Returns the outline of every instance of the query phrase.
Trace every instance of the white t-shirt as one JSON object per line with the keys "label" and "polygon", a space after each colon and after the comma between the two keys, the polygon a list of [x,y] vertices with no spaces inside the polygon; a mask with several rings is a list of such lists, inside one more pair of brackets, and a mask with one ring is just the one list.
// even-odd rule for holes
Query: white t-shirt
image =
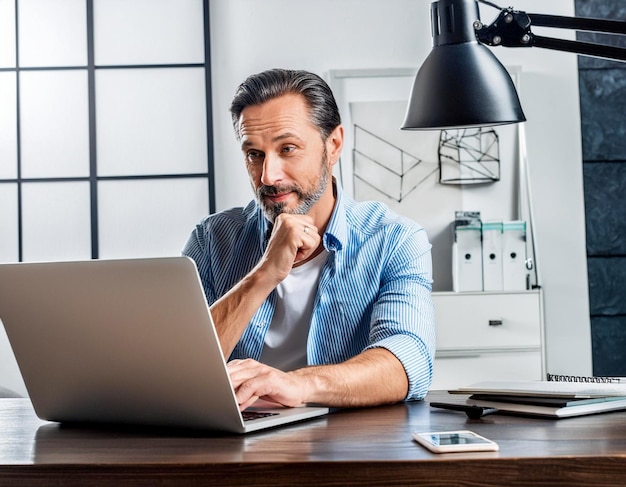
{"label": "white t-shirt", "polygon": [[263,350],[260,358],[261,362],[284,371],[294,370],[307,365],[307,340],[314,303],[322,268],[328,254],[324,249],[320,254],[311,260],[291,270],[290,274],[277,286],[277,301],[272,321],[265,337]]}

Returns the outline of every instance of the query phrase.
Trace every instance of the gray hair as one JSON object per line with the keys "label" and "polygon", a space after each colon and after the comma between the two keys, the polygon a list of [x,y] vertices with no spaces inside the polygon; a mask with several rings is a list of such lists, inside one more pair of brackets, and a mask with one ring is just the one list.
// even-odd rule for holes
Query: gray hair
{"label": "gray hair", "polygon": [[237,138],[239,138],[239,119],[242,111],[249,106],[261,104],[275,98],[288,94],[299,94],[304,97],[309,108],[312,123],[318,128],[323,140],[327,139],[330,134],[341,122],[339,111],[333,94],[327,83],[320,77],[313,73],[301,70],[272,69],[257,74],[251,75],[238,87],[230,107],[233,124]]}

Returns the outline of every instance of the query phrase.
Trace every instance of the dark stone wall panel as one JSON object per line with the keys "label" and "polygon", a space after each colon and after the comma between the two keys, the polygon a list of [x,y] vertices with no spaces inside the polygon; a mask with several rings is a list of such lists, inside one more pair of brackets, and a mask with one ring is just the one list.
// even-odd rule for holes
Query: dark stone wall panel
{"label": "dark stone wall panel", "polygon": [[601,315],[605,316],[618,315],[626,315],[626,257],[621,257],[599,258],[589,257],[587,263],[588,270],[589,290],[590,312],[591,316]]}
{"label": "dark stone wall panel", "polygon": [[625,68],[621,69],[591,70],[583,70],[579,72],[579,82],[583,157],[583,161],[626,161],[626,124],[624,119],[626,112],[626,63],[623,63]]}
{"label": "dark stone wall panel", "polygon": [[626,317],[622,316],[620,317],[601,317],[592,319],[592,343],[593,371],[594,375],[599,376],[626,376]]}
{"label": "dark stone wall panel", "polygon": [[583,167],[584,179],[584,195],[586,219],[586,229],[587,251],[588,256],[609,255],[626,255],[626,163],[585,163]]}
{"label": "dark stone wall panel", "polygon": [[596,0],[575,0],[575,15],[578,17],[601,18],[610,19],[620,19],[622,14],[626,13],[626,7],[623,0],[604,0],[600,1]]}

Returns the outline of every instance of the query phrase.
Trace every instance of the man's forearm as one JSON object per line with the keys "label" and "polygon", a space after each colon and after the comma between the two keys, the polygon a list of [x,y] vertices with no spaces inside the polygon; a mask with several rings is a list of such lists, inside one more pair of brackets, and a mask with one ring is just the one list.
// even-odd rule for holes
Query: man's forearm
{"label": "man's forearm", "polygon": [[264,270],[258,267],[254,269],[217,301],[210,308],[224,357],[229,357],[251,319],[275,286],[265,275]]}
{"label": "man's forearm", "polygon": [[305,402],[321,404],[333,407],[348,407],[367,406],[397,402],[405,399],[408,389],[408,381],[406,373],[400,361],[389,351],[383,348],[374,348],[366,351],[341,364],[306,367],[291,373],[301,379],[305,390]]}

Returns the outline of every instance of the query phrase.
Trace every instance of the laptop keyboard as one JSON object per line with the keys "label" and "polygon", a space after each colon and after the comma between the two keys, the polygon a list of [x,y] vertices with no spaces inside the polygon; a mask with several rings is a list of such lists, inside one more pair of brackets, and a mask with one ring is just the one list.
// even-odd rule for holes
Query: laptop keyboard
{"label": "laptop keyboard", "polygon": [[242,415],[244,421],[249,421],[263,418],[278,415],[278,413],[265,412],[249,411],[244,411],[243,410]]}

